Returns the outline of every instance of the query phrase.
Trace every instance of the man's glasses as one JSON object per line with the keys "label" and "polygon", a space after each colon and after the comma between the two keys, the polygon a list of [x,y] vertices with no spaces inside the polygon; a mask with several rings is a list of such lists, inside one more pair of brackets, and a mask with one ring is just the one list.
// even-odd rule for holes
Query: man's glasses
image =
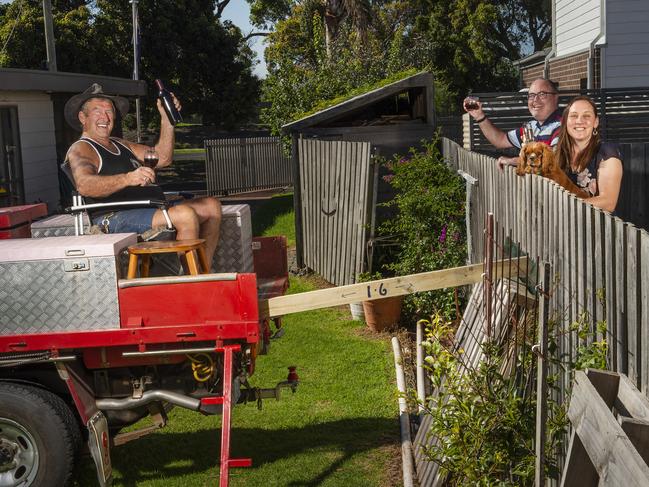
{"label": "man's glasses", "polygon": [[531,92],[527,94],[527,100],[532,101],[537,98],[540,100],[544,100],[550,95],[554,95],[558,93],[556,92],[548,92],[540,91],[542,92],[535,93],[531,93]]}

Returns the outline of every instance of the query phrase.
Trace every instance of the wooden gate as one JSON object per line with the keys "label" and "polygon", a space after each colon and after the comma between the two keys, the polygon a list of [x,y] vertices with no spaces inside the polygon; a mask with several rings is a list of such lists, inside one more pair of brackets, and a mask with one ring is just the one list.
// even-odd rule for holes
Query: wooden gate
{"label": "wooden gate", "polygon": [[292,185],[291,163],[290,158],[284,154],[281,139],[277,137],[250,137],[246,138],[210,139],[205,141],[207,188],[209,195],[224,195],[259,190],[280,188]]}
{"label": "wooden gate", "polygon": [[299,139],[298,146],[301,198],[303,263],[333,284],[341,285],[355,282],[357,274],[363,271],[366,242],[370,231],[373,205],[372,191],[374,174],[369,142],[328,141],[309,139]]}

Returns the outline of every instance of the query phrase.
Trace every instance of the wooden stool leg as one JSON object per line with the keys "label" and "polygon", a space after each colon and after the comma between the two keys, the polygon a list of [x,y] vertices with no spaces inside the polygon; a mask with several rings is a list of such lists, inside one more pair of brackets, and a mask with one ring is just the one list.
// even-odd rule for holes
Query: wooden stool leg
{"label": "wooden stool leg", "polygon": [[127,274],[127,279],[132,279],[136,277],[137,276],[138,256],[137,254],[130,254],[129,257],[129,262]]}
{"label": "wooden stool leg", "polygon": [[197,263],[194,251],[187,251],[185,254],[187,261],[188,266],[190,275],[198,275],[199,273],[197,265]]}
{"label": "wooden stool leg", "polygon": [[141,268],[141,272],[140,273],[141,277],[147,277],[149,276],[150,264],[150,256],[146,254],[142,256]]}
{"label": "wooden stool leg", "polygon": [[203,270],[203,273],[206,274],[211,272],[211,266],[208,262],[206,256],[205,249],[202,245],[197,248],[198,258],[200,263]]}

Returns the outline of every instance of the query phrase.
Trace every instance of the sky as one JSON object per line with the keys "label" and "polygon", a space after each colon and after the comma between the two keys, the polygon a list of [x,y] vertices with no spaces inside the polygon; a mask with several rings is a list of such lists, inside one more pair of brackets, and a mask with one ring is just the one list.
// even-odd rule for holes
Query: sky
{"label": "sky", "polygon": [[[249,21],[249,4],[244,0],[232,0],[228,5],[223,12],[223,20],[230,20],[240,28],[244,36],[254,30]],[[266,77],[267,72],[263,57],[264,45],[264,37],[255,36],[250,41],[252,49],[257,53],[257,59],[259,62],[255,68],[254,72],[258,77],[262,78]]]}

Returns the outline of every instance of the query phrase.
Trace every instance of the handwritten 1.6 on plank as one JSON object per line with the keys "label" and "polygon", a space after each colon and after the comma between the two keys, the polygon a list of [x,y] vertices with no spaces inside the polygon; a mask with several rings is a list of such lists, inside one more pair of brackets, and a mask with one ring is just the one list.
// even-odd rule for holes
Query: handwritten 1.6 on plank
{"label": "handwritten 1.6 on plank", "polygon": [[[383,283],[380,283],[378,289],[374,289],[374,292],[379,294],[381,296],[385,296],[388,294],[388,290],[385,288]],[[371,285],[367,285],[367,296],[368,298],[372,298],[372,290]]]}

